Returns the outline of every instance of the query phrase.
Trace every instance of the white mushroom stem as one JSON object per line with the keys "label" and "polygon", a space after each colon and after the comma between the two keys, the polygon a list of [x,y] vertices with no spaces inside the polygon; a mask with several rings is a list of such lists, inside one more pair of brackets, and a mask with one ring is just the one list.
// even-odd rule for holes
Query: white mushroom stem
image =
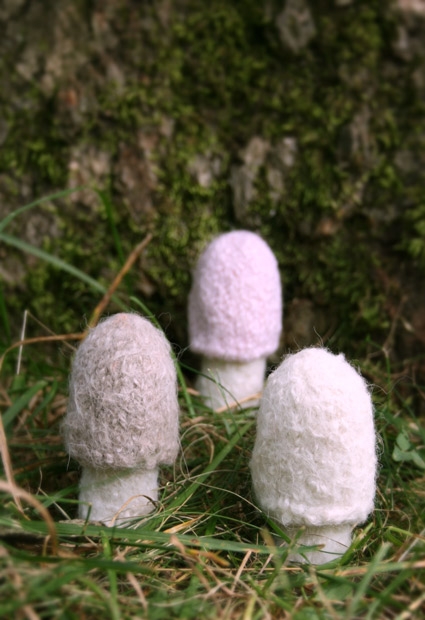
{"label": "white mushroom stem", "polygon": [[158,499],[158,469],[147,470],[139,469],[118,470],[110,469],[94,469],[86,466],[82,472],[79,497],[79,518],[84,519],[88,518],[92,521],[100,521],[108,525],[121,525],[128,519],[149,514],[153,510]]}
{"label": "white mushroom stem", "polygon": [[257,406],[259,401],[258,393],[262,391],[264,385],[266,368],[266,358],[260,358],[246,362],[229,361],[204,357],[201,363],[201,372],[196,381],[196,388],[205,398],[206,404],[213,410],[219,409],[240,403],[245,408]]}
{"label": "white mushroom stem", "polygon": [[323,564],[329,562],[342,556],[351,545],[352,533],[353,526],[349,524],[343,524],[331,526],[304,526],[301,535],[298,535],[301,528],[286,528],[286,532],[291,539],[296,538],[297,546],[316,547],[318,548],[298,554],[294,553],[289,556],[289,561],[299,562],[303,562],[307,561],[313,564]]}

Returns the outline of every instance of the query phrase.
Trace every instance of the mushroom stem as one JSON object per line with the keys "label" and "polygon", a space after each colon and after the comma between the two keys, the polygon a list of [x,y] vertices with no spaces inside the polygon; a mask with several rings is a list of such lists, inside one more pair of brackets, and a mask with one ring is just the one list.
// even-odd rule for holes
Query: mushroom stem
{"label": "mushroom stem", "polygon": [[248,362],[230,361],[204,357],[201,363],[201,372],[196,381],[196,389],[205,397],[205,401],[211,409],[219,409],[223,407],[228,407],[243,400],[244,408],[257,406],[259,402],[258,393],[262,391],[265,379],[266,363],[265,356]]}
{"label": "mushroom stem", "polygon": [[158,469],[147,470],[143,469],[127,469],[123,470],[107,469],[96,469],[84,466],[80,483],[79,504],[79,516],[82,520],[88,518],[92,521],[101,521],[108,525],[121,524],[128,519],[149,514],[154,509],[158,496]]}
{"label": "mushroom stem", "polygon": [[289,555],[289,560],[296,562],[309,562],[313,564],[323,564],[329,562],[342,556],[350,546],[351,542],[353,525],[344,523],[345,524],[326,526],[304,526],[302,534],[297,536],[302,526],[299,528],[294,527],[286,528],[286,532],[290,538],[296,537],[297,546],[315,546],[319,548],[301,553],[294,553]]}

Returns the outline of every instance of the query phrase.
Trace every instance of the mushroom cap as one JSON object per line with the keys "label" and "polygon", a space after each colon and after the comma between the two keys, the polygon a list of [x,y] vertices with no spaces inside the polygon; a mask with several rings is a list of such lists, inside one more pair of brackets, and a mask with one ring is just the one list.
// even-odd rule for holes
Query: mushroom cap
{"label": "mushroom cap", "polygon": [[287,357],[269,377],[263,394],[257,419],[257,432],[251,463],[251,469],[254,492],[262,508],[272,517],[285,526],[292,525],[323,526],[347,523],[354,524],[364,521],[373,509],[377,465],[372,401],[365,381],[341,354],[335,355],[322,348],[308,348]]}
{"label": "mushroom cap", "polygon": [[241,230],[223,234],[214,239],[201,254],[194,273],[192,286],[189,296],[188,313],[190,346],[193,351],[211,358],[243,362],[270,355],[277,350],[282,326],[282,296],[280,276],[276,258],[267,243],[256,234],[248,231]]}
{"label": "mushroom cap", "polygon": [[91,330],[76,352],[70,378],[70,391],[67,411],[62,428],[66,447],[70,455],[83,465],[95,468],[136,468],[153,469],[162,463],[172,463],[177,455],[179,447],[178,426],[179,422],[176,371],[171,355],[170,346],[163,333],[137,314],[119,313],[108,318]]}

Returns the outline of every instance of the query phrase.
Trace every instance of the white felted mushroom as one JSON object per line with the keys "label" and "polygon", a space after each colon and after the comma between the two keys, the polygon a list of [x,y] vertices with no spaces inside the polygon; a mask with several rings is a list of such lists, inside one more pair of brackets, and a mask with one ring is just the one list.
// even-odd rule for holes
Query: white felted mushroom
{"label": "white felted mushroom", "polygon": [[67,450],[83,467],[80,485],[80,518],[88,518],[109,524],[146,514],[153,510],[158,496],[158,465],[173,463],[179,450],[177,386],[176,371],[171,355],[170,346],[164,335],[147,320],[135,314],[119,313],[105,320],[91,330],[76,352],[71,373],[69,401],[62,429]]}
{"label": "white felted mushroom", "polygon": [[[202,355],[201,370],[196,386],[212,408],[216,409],[236,401],[241,401],[261,391],[264,383],[267,356],[275,352],[278,346],[282,325],[282,296],[280,276],[276,259],[268,244],[255,233],[242,230],[223,234],[214,239],[201,254],[194,273],[192,286],[189,297],[188,312],[190,346],[193,351]],[[246,406],[252,406],[255,402],[241,402]]]}
{"label": "white felted mushroom", "polygon": [[[305,554],[310,562],[320,564],[342,555],[350,545],[352,530],[356,524],[364,522],[373,509],[377,463],[372,401],[365,381],[341,354],[335,355],[322,348],[309,348],[286,357],[279,367],[269,376],[258,412],[256,437],[250,466],[255,496],[263,510],[292,536],[302,528],[303,532],[297,543],[307,545],[321,545],[322,549]],[[298,555],[292,559],[302,560]]]}

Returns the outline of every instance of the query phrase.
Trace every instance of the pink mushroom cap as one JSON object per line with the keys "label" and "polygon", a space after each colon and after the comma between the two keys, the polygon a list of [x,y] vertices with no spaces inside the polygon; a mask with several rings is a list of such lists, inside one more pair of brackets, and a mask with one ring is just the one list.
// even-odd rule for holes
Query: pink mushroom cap
{"label": "pink mushroom cap", "polygon": [[193,351],[208,357],[231,361],[244,362],[267,356],[275,352],[278,347],[282,326],[282,290],[277,261],[272,251],[266,242],[256,234],[248,231],[241,230],[223,234],[214,239],[201,254],[194,273],[188,309],[190,347]]}

